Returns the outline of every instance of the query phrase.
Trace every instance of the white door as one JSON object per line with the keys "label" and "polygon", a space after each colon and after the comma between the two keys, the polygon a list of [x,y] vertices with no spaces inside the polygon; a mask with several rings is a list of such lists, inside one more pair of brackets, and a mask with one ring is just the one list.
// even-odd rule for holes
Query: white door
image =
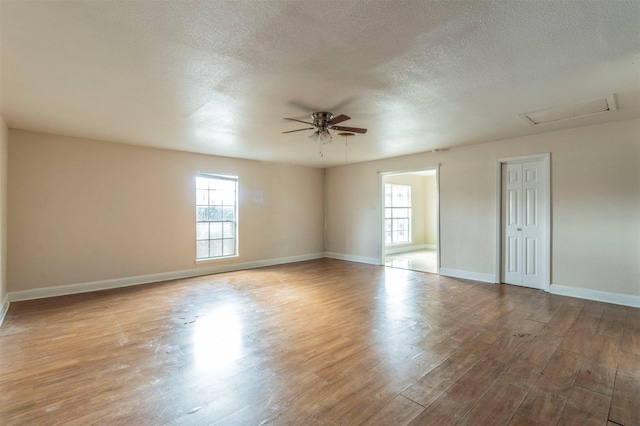
{"label": "white door", "polygon": [[548,256],[544,252],[547,245],[545,240],[546,230],[545,216],[547,179],[544,161],[505,162],[502,166],[502,221],[502,282],[529,287],[544,289],[544,282]]}

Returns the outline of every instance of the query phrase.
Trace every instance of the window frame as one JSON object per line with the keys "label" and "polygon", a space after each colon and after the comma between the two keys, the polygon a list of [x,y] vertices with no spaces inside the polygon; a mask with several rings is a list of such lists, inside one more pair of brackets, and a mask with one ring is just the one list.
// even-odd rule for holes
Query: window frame
{"label": "window frame", "polygon": [[[384,214],[385,228],[385,245],[387,246],[407,244],[412,244],[412,185],[389,183],[385,183],[385,210]],[[407,205],[394,205],[394,187],[403,187],[403,190],[407,190]],[[408,239],[400,241],[395,241],[393,237],[399,231],[396,227],[396,224],[400,221],[405,222],[407,226],[405,231]],[[407,210],[409,214],[396,216],[394,211]],[[391,188],[391,194],[388,193],[389,188]]]}
{"label": "window frame", "polygon": [[[195,239],[196,247],[195,262],[203,262],[221,259],[226,259],[239,256],[239,248],[238,237],[239,233],[238,218],[238,203],[239,181],[238,176],[199,172],[195,176]],[[212,182],[216,182],[216,186],[222,182],[233,182],[234,186],[233,193],[233,198],[229,198],[224,192],[216,194],[216,198],[212,198],[213,194],[221,189],[212,188]],[[212,255],[212,241],[220,241],[220,255]],[[204,240],[208,242],[207,257],[201,256],[201,244]],[[215,227],[219,228],[220,237],[211,237],[216,230],[211,230],[211,224],[222,224]],[[232,206],[232,220],[224,218],[226,210]],[[225,230],[231,222],[233,238],[229,238]],[[207,187],[202,187],[199,179],[208,179]],[[205,227],[201,224],[207,224],[206,228],[207,238],[201,238]],[[225,241],[232,241],[233,249],[228,251],[229,245]],[[200,217],[205,209],[206,220]],[[206,191],[206,197],[202,193],[202,200],[200,191]],[[211,200],[220,200],[220,203],[215,203]],[[234,204],[228,204],[231,199]],[[215,220],[212,215],[218,216]],[[206,198],[206,204],[202,203]]]}

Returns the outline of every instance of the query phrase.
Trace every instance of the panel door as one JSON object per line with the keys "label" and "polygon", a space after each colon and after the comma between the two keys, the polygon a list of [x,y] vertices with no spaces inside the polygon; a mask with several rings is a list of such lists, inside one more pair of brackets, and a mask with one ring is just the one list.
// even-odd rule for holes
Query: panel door
{"label": "panel door", "polygon": [[503,229],[502,233],[503,273],[503,282],[516,285],[522,285],[522,210],[522,194],[523,190],[522,177],[522,163],[516,164],[504,164],[502,167],[502,225]]}
{"label": "panel door", "polygon": [[546,257],[543,251],[546,246],[544,239],[546,225],[544,212],[546,208],[546,171],[543,161],[526,161],[528,162],[510,163],[504,164],[502,170],[502,224],[503,282],[505,283],[543,289],[544,285],[544,274],[546,266]]}

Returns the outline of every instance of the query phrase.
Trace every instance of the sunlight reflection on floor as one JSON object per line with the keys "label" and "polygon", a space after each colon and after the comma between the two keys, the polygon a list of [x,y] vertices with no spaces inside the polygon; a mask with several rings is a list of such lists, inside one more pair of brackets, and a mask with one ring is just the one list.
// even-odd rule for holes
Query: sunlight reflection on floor
{"label": "sunlight reflection on floor", "polygon": [[242,333],[242,322],[234,304],[229,304],[211,311],[197,320],[193,336],[195,364],[199,370],[210,372],[221,368],[241,357],[243,352]]}
{"label": "sunlight reflection on floor", "polygon": [[389,267],[413,270],[431,273],[437,273],[437,254],[436,250],[428,249],[392,254],[387,254],[385,257],[385,266]]}

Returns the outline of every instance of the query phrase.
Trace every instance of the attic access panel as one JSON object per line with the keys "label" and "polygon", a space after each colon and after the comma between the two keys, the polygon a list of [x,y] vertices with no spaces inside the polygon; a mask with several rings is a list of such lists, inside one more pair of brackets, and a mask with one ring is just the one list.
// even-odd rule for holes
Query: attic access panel
{"label": "attic access panel", "polygon": [[601,113],[617,109],[614,96],[612,95],[605,98],[601,98],[568,105],[551,108],[523,114],[519,115],[524,121],[532,125],[537,125],[589,115]]}

